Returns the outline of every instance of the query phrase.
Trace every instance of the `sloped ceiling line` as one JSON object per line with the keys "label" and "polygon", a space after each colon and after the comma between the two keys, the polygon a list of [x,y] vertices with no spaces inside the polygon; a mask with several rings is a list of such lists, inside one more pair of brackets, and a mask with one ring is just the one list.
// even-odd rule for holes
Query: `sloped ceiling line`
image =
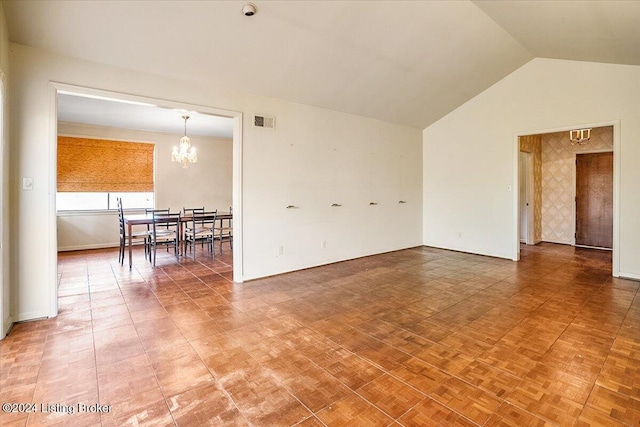
{"label": "sloped ceiling line", "polygon": [[[120,2],[98,0],[81,2],[72,0],[42,1],[5,0],[3,4],[12,42],[52,51],[63,55],[133,70],[229,88],[248,93],[331,109],[423,129],[531,60],[535,56],[640,65],[640,1],[468,1],[254,1],[259,13],[247,19],[241,12],[243,3],[235,1],[166,1]],[[587,27],[572,28],[571,24],[577,16]]]}

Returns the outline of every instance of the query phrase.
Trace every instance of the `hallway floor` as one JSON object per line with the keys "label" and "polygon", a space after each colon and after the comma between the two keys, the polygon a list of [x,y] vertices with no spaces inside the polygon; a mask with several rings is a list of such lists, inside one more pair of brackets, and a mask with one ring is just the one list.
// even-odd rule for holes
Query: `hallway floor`
{"label": "hallway floor", "polygon": [[208,253],[199,251],[195,260],[162,254],[155,269],[137,251],[132,271],[117,263],[117,250],[60,253],[58,262],[60,315],[56,318],[18,324],[0,344],[0,400],[4,403],[35,403],[28,412],[0,413],[0,425],[34,425],[119,426],[123,425],[388,426],[589,426],[640,425],[640,282],[611,278],[611,253],[550,244],[522,247],[522,261],[517,262],[423,247],[378,255],[239,284],[232,283],[229,251],[213,260]]}

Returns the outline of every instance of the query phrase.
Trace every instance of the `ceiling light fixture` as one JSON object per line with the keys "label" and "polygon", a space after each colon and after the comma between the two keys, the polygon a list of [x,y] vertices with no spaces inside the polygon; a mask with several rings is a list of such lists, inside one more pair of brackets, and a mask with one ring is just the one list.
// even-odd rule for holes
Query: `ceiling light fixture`
{"label": "ceiling light fixture", "polygon": [[570,130],[570,141],[571,145],[578,146],[584,145],[590,140],[591,134],[591,128],[586,129]]}
{"label": "ceiling light fixture", "polygon": [[172,153],[172,161],[182,163],[182,168],[187,168],[189,163],[197,163],[197,155],[195,147],[191,147],[190,139],[187,135],[186,127],[189,116],[186,115],[181,117],[185,120],[184,129],[184,136],[180,140],[179,147],[174,145]]}

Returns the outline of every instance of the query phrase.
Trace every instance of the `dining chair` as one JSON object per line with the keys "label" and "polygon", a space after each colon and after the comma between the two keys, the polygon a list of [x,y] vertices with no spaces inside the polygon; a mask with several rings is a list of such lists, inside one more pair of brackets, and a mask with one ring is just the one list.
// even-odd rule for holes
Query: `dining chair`
{"label": "dining chair", "polygon": [[222,247],[224,241],[228,241],[230,245],[230,249],[232,250],[233,244],[233,228],[232,211],[232,207],[229,207],[229,213],[231,214],[231,218],[219,218],[219,224],[214,229],[214,239],[219,241],[220,254],[222,254]]}
{"label": "dining chair", "polygon": [[[196,213],[202,213],[205,211],[204,206],[202,207],[189,208],[183,207],[183,216],[186,217],[191,217]],[[182,237],[183,241],[186,242],[186,236],[191,233],[191,221],[189,221],[185,223],[184,228],[184,234]],[[185,245],[184,252],[186,255],[186,247]]]}
{"label": "dining chair", "polygon": [[169,208],[165,209],[146,208],[145,208],[145,214],[147,215],[155,213],[161,213],[168,214],[170,213],[170,209]]}
{"label": "dining chair", "polygon": [[[128,243],[127,228],[124,222],[124,216],[122,199],[117,197],[117,208],[118,212],[120,233],[119,254],[119,261],[122,266],[124,262],[125,250]],[[146,260],[148,253],[150,258],[149,246],[148,245],[150,237],[150,231],[132,231],[131,238],[132,236],[132,243],[136,244],[143,243],[145,252],[145,258]]]}
{"label": "dining chair", "polygon": [[194,212],[189,223],[188,232],[185,230],[184,243],[184,252],[186,256],[187,245],[189,246],[189,250],[193,255],[194,260],[195,258],[196,251],[195,248],[195,242],[200,241],[203,245],[206,241],[208,249],[209,249],[215,258],[215,251],[213,247],[214,227],[216,222],[217,210],[213,211]]}
{"label": "dining chair", "polygon": [[[145,208],[144,211],[145,211],[145,215],[149,215],[153,216],[153,213],[162,213],[167,214],[171,213],[169,208],[165,209]],[[152,224],[147,224],[147,230],[150,235],[152,232]],[[149,257],[149,261],[151,261],[151,257]]]}
{"label": "dining chair", "polygon": [[194,214],[192,213],[199,212],[201,213],[205,211],[204,206],[203,207],[189,208],[183,207],[183,212],[184,216],[190,216]]}
{"label": "dining chair", "polygon": [[150,245],[150,261],[151,259],[151,248],[153,251],[153,259],[152,264],[156,266],[157,248],[159,246],[166,246],[167,252],[168,252],[170,246],[173,246],[175,256],[179,257],[180,233],[180,223],[181,213],[169,213],[164,210],[155,211],[151,212],[153,216],[151,233],[149,247]]}

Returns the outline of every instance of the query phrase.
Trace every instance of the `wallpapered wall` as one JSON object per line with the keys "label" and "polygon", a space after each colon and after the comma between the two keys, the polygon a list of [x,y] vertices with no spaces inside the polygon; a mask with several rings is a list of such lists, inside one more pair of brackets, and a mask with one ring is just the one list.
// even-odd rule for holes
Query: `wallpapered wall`
{"label": "wallpapered wall", "polygon": [[533,153],[533,184],[534,206],[534,239],[536,244],[542,240],[542,152],[541,135],[528,135],[519,137],[520,152],[521,151]]}
{"label": "wallpapered wall", "polygon": [[570,144],[568,131],[540,135],[542,150],[542,171],[541,175],[542,191],[542,203],[541,207],[542,223],[542,241],[569,244],[574,244],[575,222],[575,153],[613,150],[613,126],[593,128],[590,141],[582,146],[574,146]]}

